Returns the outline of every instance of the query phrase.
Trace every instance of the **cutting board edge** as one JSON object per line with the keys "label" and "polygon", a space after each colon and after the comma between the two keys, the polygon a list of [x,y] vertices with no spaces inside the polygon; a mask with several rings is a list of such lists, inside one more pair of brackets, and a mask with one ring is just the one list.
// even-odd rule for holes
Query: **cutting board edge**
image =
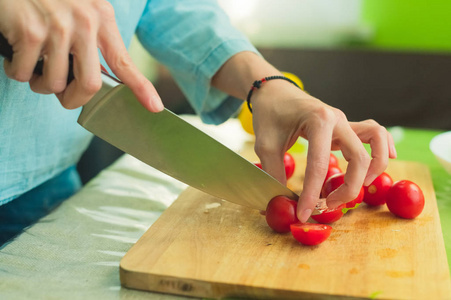
{"label": "cutting board edge", "polygon": [[237,298],[264,299],[290,300],[307,299],[361,299],[347,295],[337,295],[281,289],[276,289],[264,286],[254,286],[242,284],[236,284],[224,282],[211,281],[207,283],[205,280],[187,279],[176,276],[137,272],[133,272],[136,278],[130,278],[127,274],[129,271],[120,264],[120,282],[123,287],[143,291],[193,297],[198,297],[212,299]]}

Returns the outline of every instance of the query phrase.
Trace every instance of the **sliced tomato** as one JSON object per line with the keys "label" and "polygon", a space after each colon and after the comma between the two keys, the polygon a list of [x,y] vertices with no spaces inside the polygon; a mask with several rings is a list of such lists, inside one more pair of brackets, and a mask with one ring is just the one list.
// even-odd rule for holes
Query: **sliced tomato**
{"label": "sliced tomato", "polygon": [[393,180],[392,180],[391,176],[384,172],[376,178],[370,185],[364,188],[364,196],[363,200],[367,205],[377,206],[382,205],[386,203],[386,196],[388,191],[393,184]]}
{"label": "sliced tomato", "polygon": [[330,235],[332,230],[331,226],[323,224],[309,223],[301,223],[297,222],[299,223],[294,223],[290,225],[291,232],[294,238],[299,242],[305,245],[311,246],[320,244],[326,240]]}
{"label": "sliced tomato", "polygon": [[[344,178],[345,174],[344,173],[341,173],[333,175],[328,179],[327,179],[323,186],[321,193],[322,198],[327,198],[327,197],[331,192],[335,190],[344,183]],[[361,188],[358,195],[355,199],[354,199],[345,204],[347,208],[356,208],[356,205],[360,204],[363,200],[364,194],[364,190],[362,186]]]}
{"label": "sliced tomato", "polygon": [[311,218],[317,222],[323,224],[328,224],[333,223],[339,220],[344,215],[343,210],[343,208],[346,208],[346,204],[343,204],[333,209],[328,209],[326,210],[322,213],[318,215],[312,215]]}
{"label": "sliced tomato", "polygon": [[325,179],[323,183],[323,188],[324,186],[324,185],[329,178],[336,174],[338,174],[342,173],[342,170],[337,166],[329,166],[328,171],[327,171]]}
{"label": "sliced tomato", "polygon": [[281,233],[285,233],[290,231],[290,225],[298,221],[296,215],[297,201],[292,200],[285,196],[276,196],[268,203],[266,211],[266,219],[268,226],[277,232]]}
{"label": "sliced tomato", "polygon": [[407,180],[400,180],[402,181],[395,182],[388,191],[386,197],[386,203],[389,211],[399,217],[408,219],[412,219],[418,216],[423,210],[425,203],[424,196],[422,191],[418,185],[411,181]]}

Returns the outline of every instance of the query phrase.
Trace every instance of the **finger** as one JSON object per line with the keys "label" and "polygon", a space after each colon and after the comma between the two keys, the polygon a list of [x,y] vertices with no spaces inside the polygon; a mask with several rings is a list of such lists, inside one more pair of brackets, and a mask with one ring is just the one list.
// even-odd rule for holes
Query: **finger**
{"label": "finger", "polygon": [[99,37],[99,47],[107,63],[115,75],[131,89],[141,104],[147,109],[152,112],[158,112],[164,109],[162,101],[153,85],[137,68],[132,61],[124,45],[116,25],[115,23],[111,22],[107,30],[101,30]]}
{"label": "finger", "polygon": [[372,159],[366,176],[364,181],[364,185],[368,186],[387,168],[388,164],[388,155],[389,149],[387,136],[387,132],[384,127],[379,126],[374,132],[369,142],[371,149],[371,155]]}
{"label": "finger", "polygon": [[78,38],[77,43],[72,46],[74,78],[64,91],[63,93],[57,94],[63,107],[69,109],[73,109],[81,106],[87,103],[101,87],[100,64],[96,43],[96,39],[93,35],[87,42],[85,39]]}
{"label": "finger", "polygon": [[303,190],[300,196],[297,208],[298,219],[302,222],[306,222],[312,213],[319,199],[322,186],[328,169],[332,136],[332,126],[328,124],[325,126],[315,126],[308,137],[309,142],[308,146],[307,163],[305,173],[305,178],[303,186]]}
{"label": "finger", "polygon": [[363,184],[364,179],[366,176],[370,163],[370,158],[366,150],[363,146],[360,140],[351,128],[347,125],[342,125],[338,133],[339,137],[338,138],[342,153],[348,164],[344,178],[344,184],[341,186],[327,197],[327,205],[331,208],[336,208],[339,204],[348,202],[357,197]]}
{"label": "finger", "polygon": [[10,78],[22,82],[28,82],[32,78],[34,69],[41,55],[42,45],[40,40],[32,41],[27,41],[22,38],[21,42],[13,46],[13,50],[14,52],[13,56],[12,61],[4,60],[4,67],[6,75]]}
{"label": "finger", "polygon": [[69,50],[70,52],[69,40],[65,40],[62,38],[58,38],[54,35],[49,43],[49,50],[43,56],[44,60],[43,69],[43,74],[40,76],[33,76],[32,80],[30,80],[30,86],[33,91],[46,94],[63,92],[66,87],[69,67]]}
{"label": "finger", "polygon": [[350,123],[351,127],[363,143],[369,144],[371,148],[371,157],[373,158],[364,181],[364,185],[367,186],[371,184],[374,180],[378,176],[387,168],[388,164],[389,154],[391,146],[389,136],[390,135],[386,129],[373,120],[366,120],[366,121],[355,123]]}
{"label": "finger", "polygon": [[389,131],[387,136],[389,148],[389,156],[391,159],[395,159],[397,157],[397,153],[393,137]]}

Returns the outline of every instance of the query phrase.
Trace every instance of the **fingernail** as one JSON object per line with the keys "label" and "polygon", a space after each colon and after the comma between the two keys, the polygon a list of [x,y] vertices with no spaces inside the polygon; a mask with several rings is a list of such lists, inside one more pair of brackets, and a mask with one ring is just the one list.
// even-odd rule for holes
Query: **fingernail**
{"label": "fingernail", "polygon": [[397,153],[395,145],[391,145],[391,151],[394,157],[392,158],[396,158],[397,157]]}
{"label": "fingernail", "polygon": [[333,201],[329,201],[327,202],[327,206],[329,209],[333,209],[336,208],[342,204],[343,204],[343,202],[335,200],[331,200]]}
{"label": "fingernail", "polygon": [[161,112],[164,108],[164,106],[160,97],[156,96],[154,96],[152,100],[153,106],[155,108],[155,112]]}
{"label": "fingernail", "polygon": [[305,223],[311,215],[312,214],[312,210],[310,209],[305,209],[301,214],[300,218],[300,222]]}

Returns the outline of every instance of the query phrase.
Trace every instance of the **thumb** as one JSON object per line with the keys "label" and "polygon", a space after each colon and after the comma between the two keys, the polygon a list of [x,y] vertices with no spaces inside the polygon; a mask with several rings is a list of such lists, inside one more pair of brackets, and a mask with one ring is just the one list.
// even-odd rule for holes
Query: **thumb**
{"label": "thumb", "polygon": [[256,134],[255,147],[255,151],[261,162],[263,170],[264,170],[284,185],[286,185],[287,179],[286,180],[285,168],[283,160],[284,154],[285,153],[283,147],[279,146],[278,140],[278,136],[274,130],[267,130],[263,136]]}

